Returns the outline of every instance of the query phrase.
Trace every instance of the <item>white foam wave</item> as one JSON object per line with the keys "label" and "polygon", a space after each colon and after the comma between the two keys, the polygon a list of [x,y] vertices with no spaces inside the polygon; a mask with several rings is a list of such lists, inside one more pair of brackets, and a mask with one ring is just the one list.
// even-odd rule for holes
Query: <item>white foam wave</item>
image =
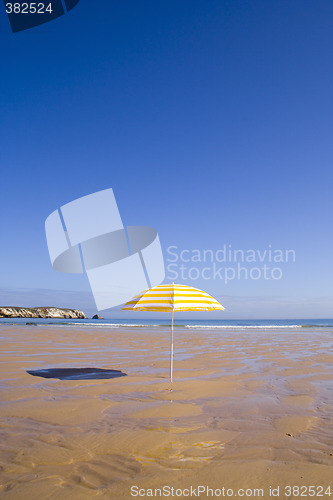
{"label": "white foam wave", "polygon": [[[63,323],[58,323],[58,326],[65,326],[63,325],[70,326],[90,327],[99,328],[105,328],[134,327],[157,327],[162,325],[154,324],[130,324],[126,323],[122,324],[118,323],[115,324],[111,323],[96,323],[98,322],[92,323],[71,322],[65,323],[67,322],[61,322]],[[57,326],[57,323],[53,324],[51,325]]]}
{"label": "white foam wave", "polygon": [[302,328],[302,325],[185,325],[186,328],[199,329],[265,329],[298,328]]}
{"label": "white foam wave", "polygon": [[[175,324],[174,327],[181,327],[191,329],[231,329],[235,330],[252,329],[281,329],[298,328],[302,328],[302,325],[297,324],[289,325],[277,325],[279,324],[271,325],[208,325],[196,324],[192,325],[186,324],[179,325]],[[71,326],[89,327],[100,328],[135,328],[139,327],[146,328],[166,327],[170,325],[166,324],[142,324],[120,323],[98,323],[96,322],[92,323],[70,322],[63,322],[58,326],[64,326],[62,325]]]}

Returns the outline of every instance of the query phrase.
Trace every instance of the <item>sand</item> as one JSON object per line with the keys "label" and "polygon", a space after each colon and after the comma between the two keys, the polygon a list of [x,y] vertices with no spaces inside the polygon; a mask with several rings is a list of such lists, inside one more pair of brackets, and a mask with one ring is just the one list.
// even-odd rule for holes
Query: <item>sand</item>
{"label": "sand", "polygon": [[[327,487],[333,492],[333,395],[332,391],[333,329],[307,328],[285,330],[200,330],[175,328],[174,384],[169,383],[169,332],[167,328],[110,328],[1,325],[0,327],[1,356],[0,371],[0,497],[6,500],[68,500],[136,498],[163,498],[158,489],[165,487],[165,497],[181,498],[188,496],[206,498],[241,496],[256,498],[293,498],[314,491],[318,497],[329,498]],[[117,378],[65,380],[32,376],[28,371],[58,368],[97,368],[107,370],[120,370],[128,375]]]}

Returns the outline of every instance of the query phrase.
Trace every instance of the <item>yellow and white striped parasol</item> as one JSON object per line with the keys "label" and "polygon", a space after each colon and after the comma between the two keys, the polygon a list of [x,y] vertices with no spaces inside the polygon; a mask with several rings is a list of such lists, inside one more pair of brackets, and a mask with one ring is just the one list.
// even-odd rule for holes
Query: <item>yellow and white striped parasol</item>
{"label": "yellow and white striped parasol", "polygon": [[184,285],[172,284],[166,285],[160,285],[143,291],[124,305],[123,310],[164,312],[172,312],[171,339],[170,370],[170,382],[172,382],[173,368],[173,320],[174,312],[179,311],[201,311],[224,310],[225,308],[217,301],[207,293],[196,288]]}

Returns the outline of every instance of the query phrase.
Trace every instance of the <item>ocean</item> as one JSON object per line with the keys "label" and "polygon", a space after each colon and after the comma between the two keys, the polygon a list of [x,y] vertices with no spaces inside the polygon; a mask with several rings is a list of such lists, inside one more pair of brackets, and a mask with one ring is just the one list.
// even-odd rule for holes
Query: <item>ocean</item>
{"label": "ocean", "polygon": [[[320,327],[333,328],[333,319],[284,319],[236,320],[206,319],[202,320],[196,319],[180,319],[174,318],[174,327],[179,327],[191,329],[243,329],[280,329]],[[171,323],[171,316],[164,319],[157,318],[155,319],[100,319],[96,320],[88,319],[61,319],[39,318],[0,318],[0,324],[45,325],[74,326],[108,328],[148,327],[152,328],[157,327],[169,327]]]}

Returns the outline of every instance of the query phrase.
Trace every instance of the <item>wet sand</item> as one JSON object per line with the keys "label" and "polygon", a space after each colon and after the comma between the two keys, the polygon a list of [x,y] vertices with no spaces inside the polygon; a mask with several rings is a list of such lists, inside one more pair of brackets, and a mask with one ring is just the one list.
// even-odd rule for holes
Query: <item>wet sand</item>
{"label": "wet sand", "polygon": [[[169,328],[109,328],[0,325],[1,358],[0,369],[0,497],[7,500],[69,500],[133,498],[138,489],[131,490],[132,485],[146,490],[146,494],[136,498],[150,498],[149,490],[166,486],[182,489],[204,485],[213,489],[232,489],[235,496],[240,496],[239,489],[247,490],[252,498],[271,498],[269,487],[281,488],[275,498],[287,498],[288,487],[330,486],[333,495],[333,394],[332,389],[333,333],[331,328],[309,328],[274,330],[200,330],[175,328],[174,384],[169,383]],[[85,378],[76,369],[121,370],[126,376],[111,378]],[[28,371],[57,369],[54,374],[59,376],[59,368],[74,369],[74,380],[33,376]],[[215,498],[208,491],[201,493],[200,498]],[[289,498],[299,496],[296,489]]]}

